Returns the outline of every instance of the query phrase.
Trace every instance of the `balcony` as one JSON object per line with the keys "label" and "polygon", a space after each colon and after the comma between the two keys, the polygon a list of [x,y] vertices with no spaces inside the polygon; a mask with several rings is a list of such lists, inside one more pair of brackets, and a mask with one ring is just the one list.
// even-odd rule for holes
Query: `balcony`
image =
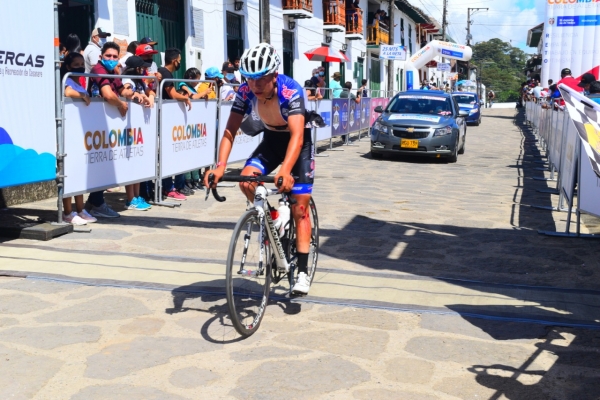
{"label": "balcony", "polygon": [[370,46],[378,46],[382,44],[389,45],[389,31],[387,27],[383,27],[379,20],[375,20],[373,25],[369,25],[367,29],[368,30],[367,45]]}
{"label": "balcony", "polygon": [[283,10],[282,14],[297,19],[309,18],[313,18],[313,0],[283,0]]}
{"label": "balcony", "polygon": [[355,10],[349,10],[346,14],[346,39],[351,40],[362,40],[364,37],[363,14],[362,9],[357,9]]}
{"label": "balcony", "polygon": [[343,32],[346,28],[346,14],[344,2],[343,0],[324,0],[323,3],[324,20],[323,21],[323,30],[334,32]]}

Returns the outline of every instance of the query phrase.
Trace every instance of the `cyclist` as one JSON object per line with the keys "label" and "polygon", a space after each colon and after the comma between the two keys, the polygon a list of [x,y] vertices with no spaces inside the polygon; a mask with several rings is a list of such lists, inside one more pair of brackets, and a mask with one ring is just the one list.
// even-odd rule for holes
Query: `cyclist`
{"label": "cyclist", "polygon": [[[275,183],[282,177],[283,183],[279,188],[280,192],[291,192],[297,203],[292,206],[292,214],[295,221],[298,277],[291,293],[307,294],[310,288],[307,270],[311,236],[311,224],[309,214],[309,203],[312,191],[314,172],[314,154],[310,128],[305,128],[304,88],[290,77],[278,73],[280,59],[273,46],[266,43],[262,43],[245,51],[241,57],[239,71],[248,81],[239,87],[220,146],[216,168],[205,174],[205,186],[208,186],[208,176],[214,174],[214,187],[224,174],[227,162],[237,133],[245,118],[252,120],[255,114],[262,122],[260,130],[264,130],[263,140],[246,162],[241,175],[250,176],[259,174],[267,175],[281,165],[275,177]],[[254,199],[255,183],[241,183],[240,188],[251,203]],[[258,133],[245,130],[246,134]]]}

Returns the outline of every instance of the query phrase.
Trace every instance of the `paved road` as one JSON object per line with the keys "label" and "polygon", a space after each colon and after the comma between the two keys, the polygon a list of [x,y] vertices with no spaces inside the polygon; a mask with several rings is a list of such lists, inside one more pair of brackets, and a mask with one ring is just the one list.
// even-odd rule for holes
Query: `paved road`
{"label": "paved road", "polygon": [[[95,224],[90,233],[76,233],[45,243],[16,240],[0,243],[0,270],[29,278],[0,280],[0,397],[53,399],[58,398],[161,398],[391,398],[598,399],[599,334],[588,327],[600,325],[598,305],[598,244],[588,241],[554,239],[536,234],[537,229],[564,230],[565,214],[534,210],[526,204],[556,204],[556,197],[535,191],[546,184],[530,178],[546,174],[536,170],[534,142],[510,109],[486,109],[483,125],[468,128],[467,151],[456,164],[410,158],[370,159],[366,140],[317,160],[316,200],[321,224],[321,253],[317,280],[305,301],[272,303],[258,334],[242,342],[228,324],[220,294],[223,286],[223,262],[232,227],[245,206],[234,188],[222,190],[230,198],[224,205],[195,196],[178,209],[155,208],[145,213],[123,212],[122,219]],[[24,217],[46,216],[55,204],[48,200],[10,210]],[[106,194],[115,209],[122,207],[124,193]],[[599,231],[598,221],[587,218],[584,231]]]}

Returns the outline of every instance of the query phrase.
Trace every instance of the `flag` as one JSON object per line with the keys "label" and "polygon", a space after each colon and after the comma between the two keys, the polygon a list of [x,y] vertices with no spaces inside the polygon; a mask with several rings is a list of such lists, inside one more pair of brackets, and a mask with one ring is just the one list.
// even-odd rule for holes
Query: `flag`
{"label": "flag", "polygon": [[568,87],[562,84],[558,87],[561,93],[570,117],[574,124],[580,137],[587,156],[596,175],[600,178],[600,104],[597,103]]}

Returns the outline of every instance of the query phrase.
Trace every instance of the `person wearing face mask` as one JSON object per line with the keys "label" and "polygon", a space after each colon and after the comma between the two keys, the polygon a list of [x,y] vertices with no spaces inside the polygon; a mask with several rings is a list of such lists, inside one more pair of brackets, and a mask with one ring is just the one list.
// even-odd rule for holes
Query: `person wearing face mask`
{"label": "person wearing face mask", "polygon": [[[84,207],[83,194],[75,196],[76,211],[73,211],[72,202],[72,197],[67,197],[63,198],[63,220],[73,225],[84,225],[98,221],[86,211]],[[67,73],[85,73],[85,64],[83,56],[76,52],[65,55],[60,71],[61,81]],[[77,98],[83,100],[87,107],[90,103],[90,98],[86,90],[78,82],[78,77],[68,77],[65,82],[64,97]]]}
{"label": "person wearing face mask", "polygon": [[220,99],[226,101],[231,101],[234,99],[236,91],[238,87],[236,86],[230,86],[227,84],[237,85],[242,83],[236,79],[235,70],[233,66],[229,66],[231,67],[226,68],[224,72],[224,80],[220,86]]}
{"label": "person wearing face mask", "polygon": [[[183,174],[175,175],[175,182],[172,177],[162,179],[163,195],[164,197],[172,200],[183,201],[187,200],[187,196],[194,193],[185,186],[185,179]],[[168,79],[173,79],[173,73],[181,68],[181,51],[176,48],[168,48],[165,52],[165,67],[158,68],[158,72],[161,76],[161,80]],[[164,83],[161,95],[163,99],[170,99],[182,101],[190,111],[192,107],[189,97],[178,92],[173,81],[166,81]]]}
{"label": "person wearing face mask", "polygon": [[107,37],[111,36],[111,33],[105,32],[100,28],[96,28],[92,31],[90,40],[84,51],[83,55],[85,60],[85,72],[89,74],[92,69],[98,62],[100,58],[101,53],[101,49],[107,41]]}

